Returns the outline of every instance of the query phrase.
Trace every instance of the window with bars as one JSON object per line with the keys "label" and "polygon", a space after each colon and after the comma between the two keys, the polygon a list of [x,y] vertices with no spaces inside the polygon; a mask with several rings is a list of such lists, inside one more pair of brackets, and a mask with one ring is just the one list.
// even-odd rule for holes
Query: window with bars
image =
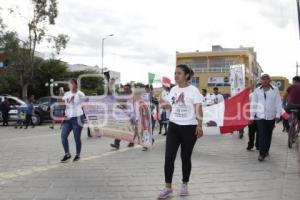
{"label": "window with bars", "polygon": [[194,77],[190,80],[190,84],[191,84],[197,87],[199,86],[200,81],[199,77]]}

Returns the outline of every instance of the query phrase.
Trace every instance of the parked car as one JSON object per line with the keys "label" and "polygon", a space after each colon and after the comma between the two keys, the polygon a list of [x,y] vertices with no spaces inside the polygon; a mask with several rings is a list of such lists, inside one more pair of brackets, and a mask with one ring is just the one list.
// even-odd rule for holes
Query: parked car
{"label": "parked car", "polygon": [[[18,108],[20,108],[24,111],[26,111],[27,106],[25,102],[22,100],[16,97],[8,95],[0,95],[0,104],[7,98],[10,104],[11,110],[10,108],[9,115],[9,121],[16,121],[18,117]],[[0,121],[3,121],[2,114],[0,110]]]}
{"label": "parked car", "polygon": [[51,117],[51,112],[50,114],[51,109],[51,105],[57,103],[57,98],[56,98],[49,96],[47,97],[43,97],[37,100],[34,104],[35,112],[36,117],[37,115],[38,123],[40,124],[46,121],[52,120]]}

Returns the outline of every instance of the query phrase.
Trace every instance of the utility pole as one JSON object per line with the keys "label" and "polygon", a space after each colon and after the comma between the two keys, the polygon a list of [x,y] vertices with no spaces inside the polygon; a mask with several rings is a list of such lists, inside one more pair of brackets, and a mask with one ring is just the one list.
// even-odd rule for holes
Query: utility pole
{"label": "utility pole", "polygon": [[[300,38],[300,0],[296,0],[297,4],[297,8],[298,18],[298,24],[299,36]],[[296,66],[296,76],[298,76],[298,70],[299,66],[297,61]]]}

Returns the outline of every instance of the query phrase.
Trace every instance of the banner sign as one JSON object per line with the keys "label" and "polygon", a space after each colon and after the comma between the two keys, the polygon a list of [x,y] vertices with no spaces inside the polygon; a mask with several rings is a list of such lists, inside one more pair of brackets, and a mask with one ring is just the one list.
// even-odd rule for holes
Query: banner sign
{"label": "banner sign", "polygon": [[207,83],[210,85],[221,86],[225,86],[230,85],[229,80],[229,78],[227,77],[208,77]]}
{"label": "banner sign", "polygon": [[272,84],[276,86],[279,90],[280,91],[284,91],[286,87],[285,82],[285,80],[272,80]]}
{"label": "banner sign", "polygon": [[245,89],[245,68],[243,64],[241,65],[234,65],[230,66],[230,73],[231,91],[231,97],[232,97],[239,93],[243,90]]}
{"label": "banner sign", "polygon": [[126,95],[112,96],[112,95],[103,97],[97,96],[88,97],[84,104],[83,102],[83,108],[92,136],[102,136],[114,138],[143,145],[148,147],[152,145],[151,123],[150,102],[150,94],[141,94],[139,95]]}

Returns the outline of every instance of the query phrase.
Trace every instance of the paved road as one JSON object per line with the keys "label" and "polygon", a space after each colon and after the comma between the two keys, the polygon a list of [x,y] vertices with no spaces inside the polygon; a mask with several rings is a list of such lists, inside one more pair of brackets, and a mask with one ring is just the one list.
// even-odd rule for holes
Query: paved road
{"label": "paved road", "polygon": [[[163,187],[164,137],[157,136],[155,145],[150,152],[142,152],[140,147],[128,148],[124,142],[120,151],[112,151],[109,146],[111,139],[107,138],[87,139],[86,130],[83,134],[83,147],[82,160],[77,163],[60,164],[58,161],[62,155],[59,130],[51,130],[46,126],[41,126],[33,129],[23,130],[16,130],[11,127],[6,128],[0,127],[0,199],[50,199],[68,199],[72,200],[81,199],[91,200],[96,199],[156,199],[157,191]],[[191,197],[180,198],[175,194],[172,199],[203,200],[233,199],[286,200],[300,200],[300,189],[299,168],[296,148],[291,150],[287,149],[286,135],[281,133],[278,126],[275,134],[271,151],[271,158],[262,164],[257,161],[258,152],[249,152],[245,150],[247,139],[239,140],[236,135],[223,136],[210,134],[198,141],[193,157],[193,168],[190,186]],[[180,162],[178,157],[174,181],[176,190],[179,186],[181,177]],[[72,137],[70,137],[70,147],[74,153],[74,145]],[[210,129],[206,133],[215,133],[217,129]]]}

